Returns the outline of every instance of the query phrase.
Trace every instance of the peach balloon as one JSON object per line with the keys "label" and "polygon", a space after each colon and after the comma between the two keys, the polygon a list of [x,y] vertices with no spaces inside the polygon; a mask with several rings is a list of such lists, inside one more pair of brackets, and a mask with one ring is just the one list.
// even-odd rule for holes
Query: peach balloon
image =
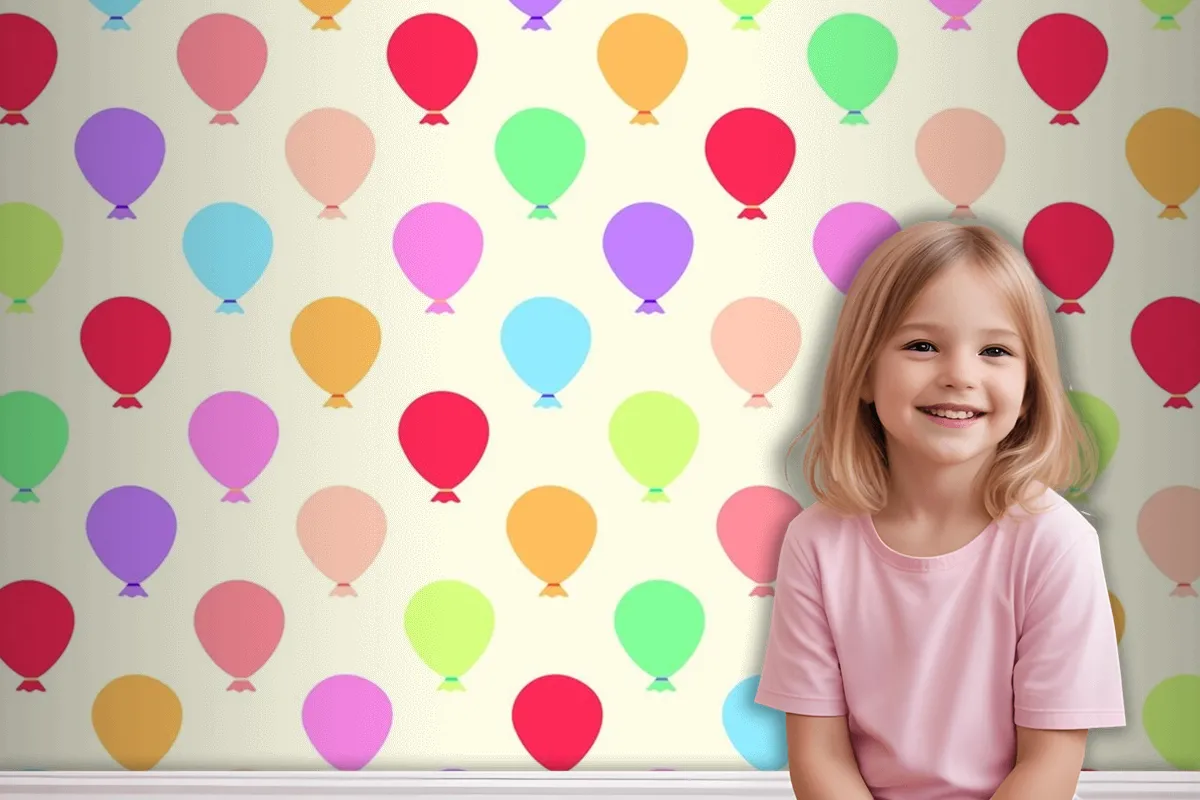
{"label": "peach balloon", "polygon": [[370,495],[349,486],[332,486],[316,492],[301,507],[297,521],[297,532],[302,549],[319,571],[336,584],[329,596],[337,597],[358,596],[351,584],[363,575],[379,554],[386,534],[387,522],[383,508]]}
{"label": "peach balloon", "polygon": [[975,218],[970,206],[981,198],[995,181],[1004,162],[1006,146],[1004,134],[992,119],[977,111],[965,108],[951,108],[935,114],[922,125],[916,140],[916,158],[925,178],[938,194],[955,205],[951,218]]}
{"label": "peach balloon", "polygon": [[735,384],[752,395],[743,407],[770,408],[771,404],[765,394],[776,387],[795,364],[801,344],[801,330],[798,320],[787,308],[769,298],[749,297],[735,301],[719,313],[713,325],[711,336],[713,350],[722,368]]}
{"label": "peach balloon", "polygon": [[374,134],[363,121],[351,113],[336,108],[322,108],[308,112],[292,125],[285,139],[285,155],[289,167],[300,184],[313,198],[325,206],[318,216],[321,220],[346,218],[340,207],[361,187],[373,165],[376,146]]}
{"label": "peach balloon", "polygon": [[741,489],[728,498],[718,512],[716,523],[719,542],[734,566],[748,578],[758,584],[750,593],[753,598],[774,596],[774,590],[770,585],[777,579],[778,565],[783,539],[789,525],[802,511],[800,504],[790,495],[774,487],[759,485]]}
{"label": "peach balloon", "polygon": [[1188,486],[1172,486],[1158,491],[1144,503],[1138,515],[1137,526],[1138,538],[1150,560],[1161,573],[1176,584],[1171,597],[1196,597],[1200,596],[1192,584],[1200,579],[1200,489]]}

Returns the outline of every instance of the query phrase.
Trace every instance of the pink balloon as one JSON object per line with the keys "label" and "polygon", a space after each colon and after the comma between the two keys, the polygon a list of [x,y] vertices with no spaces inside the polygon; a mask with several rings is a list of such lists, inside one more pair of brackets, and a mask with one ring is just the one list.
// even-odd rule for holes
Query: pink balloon
{"label": "pink balloon", "polygon": [[780,552],[784,536],[791,521],[802,512],[802,507],[792,496],[773,487],[759,485],[741,489],[728,498],[718,513],[717,520],[718,539],[731,562],[748,578],[758,584],[749,594],[753,597],[765,597],[774,595],[774,589],[768,585],[776,580]]}
{"label": "pink balloon", "polygon": [[199,18],[184,31],[178,43],[177,59],[185,80],[200,99],[217,112],[209,124],[239,124],[231,112],[247,99],[264,75],[267,59],[267,43],[262,33],[250,22],[232,14],[216,13]]}
{"label": "pink balloon", "polygon": [[222,502],[251,502],[243,490],[260,475],[271,460],[279,440],[279,426],[275,414],[264,402],[249,394],[233,391],[213,394],[197,407],[190,418],[188,429],[189,442],[198,460],[211,477],[228,490]]}
{"label": "pink balloon", "polygon": [[373,682],[355,675],[343,674],[324,679],[309,692],[302,706],[302,723],[311,743],[320,755],[334,768],[340,770],[361,770],[376,756],[388,737],[393,721],[393,708],[387,694]]}
{"label": "pink balloon", "polygon": [[296,179],[309,195],[324,205],[318,219],[343,219],[347,217],[340,207],[360,188],[373,166],[376,145],[373,132],[360,118],[344,110],[333,108],[319,108],[306,113],[293,124],[285,137],[285,158]]}
{"label": "pink balloon", "polygon": [[971,30],[971,27],[964,18],[979,5],[982,0],[931,0],[932,4],[951,18],[943,25],[942,30]]}
{"label": "pink balloon", "polygon": [[887,212],[871,204],[860,202],[852,202],[837,206],[826,213],[816,227],[813,237],[814,254],[822,270],[837,289],[845,295],[862,264],[875,248],[892,235],[900,231],[902,226]]}
{"label": "pink balloon", "polygon": [[226,691],[256,691],[249,679],[260,670],[272,656],[281,640],[284,626],[284,612],[279,600],[268,590],[257,584],[242,580],[231,580],[216,585],[206,592],[197,605],[194,617],[194,627],[201,645],[215,664],[234,679]]}
{"label": "pink balloon", "polygon": [[1151,561],[1161,573],[1176,584],[1170,596],[1181,597],[1196,597],[1200,596],[1192,584],[1200,579],[1200,489],[1188,486],[1173,486],[1157,491],[1140,509],[1137,524],[1138,538]]}
{"label": "pink balloon", "polygon": [[478,223],[470,214],[458,207],[447,203],[433,202],[417,206],[403,216],[394,230],[393,251],[398,265],[415,288],[434,302],[426,309],[426,313],[455,313],[447,301],[462,288],[474,273],[481,259],[483,246],[483,233]]}

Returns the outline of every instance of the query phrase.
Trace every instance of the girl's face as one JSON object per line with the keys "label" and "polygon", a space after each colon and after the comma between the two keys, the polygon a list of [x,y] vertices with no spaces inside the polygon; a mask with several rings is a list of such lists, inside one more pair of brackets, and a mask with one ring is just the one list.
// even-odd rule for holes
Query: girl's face
{"label": "girl's face", "polygon": [[873,404],[887,436],[889,459],[906,465],[925,464],[938,467],[968,465],[978,468],[995,453],[998,444],[1012,431],[1021,414],[1027,375],[1026,355],[1014,320],[996,287],[969,264],[947,268],[922,291],[907,318],[884,346],[871,368],[863,398]]}

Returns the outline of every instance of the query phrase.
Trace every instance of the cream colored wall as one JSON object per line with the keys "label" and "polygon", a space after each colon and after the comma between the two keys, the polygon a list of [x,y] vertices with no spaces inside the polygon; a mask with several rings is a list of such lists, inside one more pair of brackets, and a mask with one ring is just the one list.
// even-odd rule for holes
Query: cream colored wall
{"label": "cream colored wall", "polygon": [[[944,16],[927,3],[775,2],[761,15],[760,33],[731,32],[732,17],[716,0],[567,0],[551,15],[552,33],[521,31],[522,16],[503,0],[355,1],[339,16],[342,32],[310,32],[312,17],[295,2],[146,2],[129,16],[133,32],[101,32],[103,18],[86,5],[4,0],[1,8],[39,16],[59,40],[59,71],[29,114],[33,126],[0,130],[4,156],[0,201],[27,200],[53,213],[67,237],[62,264],[30,315],[1,315],[2,391],[29,389],[53,397],[71,419],[71,445],[34,506],[0,503],[0,585],[26,577],[52,582],[71,598],[78,618],[74,640],[37,695],[0,690],[0,767],[107,768],[113,765],[90,726],[91,700],[112,677],[141,671],[169,683],[184,704],[184,727],[160,769],[321,768],[300,724],[300,704],[315,682],[338,671],[367,675],[390,694],[397,718],[375,768],[534,768],[509,723],[512,698],[533,676],[562,671],[587,682],[604,701],[605,724],[584,768],[744,768],[721,727],[720,706],[731,686],[757,670],[770,601],[754,598],[715,540],[714,515],[733,491],[759,482],[783,488],[782,453],[810,407],[840,296],[814,263],[811,231],[828,208],[855,199],[876,204],[906,222],[950,211],[924,180],[914,156],[914,136],[932,113],[959,104],[988,113],[1004,130],[1009,155],[996,183],[975,206],[982,219],[1019,238],[1031,215],[1052,202],[1078,200],[1105,215],[1117,235],[1110,270],[1086,299],[1087,314],[1059,320],[1072,386],[1105,398],[1122,420],[1120,448],[1094,498],[1111,585],[1129,615],[1121,650],[1127,685],[1129,727],[1092,736],[1088,766],[1100,769],[1165,768],[1140,725],[1140,703],[1157,681],[1200,665],[1200,605],[1174,597],[1135,536],[1137,510],[1154,491],[1172,484],[1200,485],[1200,411],[1169,412],[1130,351],[1129,325],[1146,302],[1169,293],[1199,298],[1200,205],[1186,206],[1193,220],[1165,222],[1124,161],[1124,137],[1138,116],[1159,106],[1197,107],[1199,15],[1187,11],[1181,32],[1160,32],[1140,2],[1053,4],[1088,18],[1107,35],[1111,59],[1101,86],[1078,112],[1082,125],[1061,129],[1023,80],[1014,55],[1021,31],[1049,8],[1032,0],[986,1],[970,16],[973,32],[941,32]],[[165,312],[175,333],[170,356],[136,412],[119,412],[80,354],[79,323],[96,302],[118,293],[141,296]],[[598,510],[599,536],[566,601],[548,601],[514,556],[503,529],[508,508],[523,491],[546,482],[575,488]],[[695,257],[661,318],[637,315],[599,247],[606,221],[623,206],[648,199],[682,212],[696,233]],[[140,602],[125,599],[89,549],[82,522],[94,498],[118,483],[144,484],[168,498],[181,521],[177,543]],[[480,403],[493,428],[485,459],[461,489],[462,505],[436,505],[397,445],[396,422],[409,400],[432,389],[457,390]],[[581,307],[593,327],[592,353],[555,413],[538,411],[499,351],[499,323],[518,301],[549,293]],[[441,127],[417,126],[419,112],[395,85],[383,58],[389,35],[404,18],[431,9],[452,15],[472,29],[481,47],[478,72]],[[259,209],[274,229],[275,256],[239,318],[225,318],[189,271],[179,243],[184,225],[201,206],[228,199]],[[462,693],[441,693],[403,634],[403,608],[416,588],[443,576],[477,585],[496,607],[496,635]],[[352,484],[378,499],[389,516],[388,542],[351,601],[334,601],[296,541],[295,514],[308,495],[329,484]],[[187,446],[187,418],[202,398],[228,388],[264,397],[280,419],[281,443],[246,505],[226,504]],[[708,618],[705,638],[669,694],[652,693],[613,635],[613,608],[628,587],[654,576],[678,581],[699,595]],[[391,232],[403,212],[432,199],[458,204],[476,216],[486,234],[483,262],[446,317],[430,315],[391,257]],[[797,133],[798,161],[761,222],[743,222],[704,162],[704,135],[721,114],[745,105],[779,113]],[[350,296],[374,311],[382,324],[383,351],[346,412],[329,410],[290,352],[289,325],[303,305],[328,294]],[[129,223],[115,223],[82,177],[71,153],[76,130],[95,110],[125,104],[157,121],[167,140],[166,164]],[[870,13],[900,40],[899,69],[864,126],[848,127],[807,71],[804,45],[815,26],[835,12]],[[609,449],[606,424],[618,402],[646,388],[681,396],[701,418],[700,447],[664,505],[646,504]],[[509,114],[539,104],[571,116],[587,136],[587,162],[550,223],[536,223],[495,166],[492,141]],[[298,116],[327,104],[357,113],[377,136],[377,161],[340,222],[324,222],[285,164],[282,138]],[[187,24],[213,10],[239,13],[261,29],[271,47],[266,74],[231,126],[219,128],[179,75],[174,47]],[[255,678],[256,694],[235,694],[201,648],[191,625],[197,599],[214,584],[234,577],[262,582],[283,602],[287,623],[280,648]],[[627,124],[631,114],[606,85],[594,59],[597,39],[611,20],[637,10],[670,18],[689,42],[688,70],[651,128]],[[764,411],[749,410],[714,358],[709,339],[714,316],[735,298],[771,296],[795,312],[805,336],[798,362]]]}

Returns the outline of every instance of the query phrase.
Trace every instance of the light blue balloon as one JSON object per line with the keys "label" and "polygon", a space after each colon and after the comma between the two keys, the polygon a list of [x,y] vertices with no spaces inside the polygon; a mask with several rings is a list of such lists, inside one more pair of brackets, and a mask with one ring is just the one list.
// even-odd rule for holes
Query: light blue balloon
{"label": "light blue balloon", "polygon": [[131,30],[131,26],[123,19],[140,4],[141,0],[91,0],[92,5],[102,13],[106,14],[109,18],[102,27],[103,30]]}
{"label": "light blue balloon", "polygon": [[783,712],[757,704],[754,699],[758,689],[760,676],[754,675],[741,681],[729,692],[722,708],[722,720],[728,738],[744,760],[756,769],[767,771],[783,770],[787,765],[786,716]]}
{"label": "light blue balloon", "polygon": [[501,346],[510,365],[520,379],[540,395],[534,406],[540,408],[562,408],[561,402],[556,397],[580,371],[590,351],[591,331],[588,321],[578,309],[569,303],[553,297],[535,297],[518,304],[506,317],[501,327]]}
{"label": "light blue balloon", "polygon": [[225,202],[210,205],[197,212],[188,223],[183,234],[183,250],[190,267],[201,284],[222,301],[216,312],[228,314],[245,313],[238,302],[258,281],[265,271],[273,253],[273,234],[266,220],[256,211],[237,203]]}

